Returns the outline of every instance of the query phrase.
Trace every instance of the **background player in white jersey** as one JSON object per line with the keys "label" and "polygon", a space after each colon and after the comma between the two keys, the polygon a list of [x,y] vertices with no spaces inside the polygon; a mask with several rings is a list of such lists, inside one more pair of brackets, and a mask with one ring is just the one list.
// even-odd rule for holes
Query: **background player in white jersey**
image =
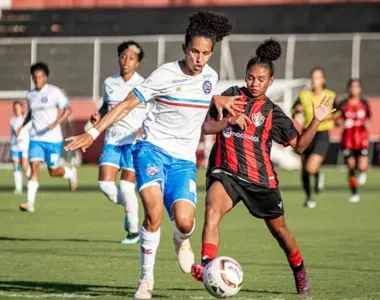
{"label": "background player in white jersey", "polygon": [[[108,199],[113,203],[123,206],[126,213],[124,227],[127,232],[127,237],[120,242],[123,244],[130,244],[139,242],[138,223],[138,200],[135,191],[135,171],[134,171],[131,151],[138,132],[146,115],[145,105],[141,104],[134,109],[129,115],[107,129],[105,139],[105,144],[99,162],[100,167],[99,170],[98,183],[99,187]],[[143,50],[139,44],[133,41],[129,41],[121,43],[117,48],[120,71],[114,75],[105,80],[103,86],[103,104],[99,111],[91,116],[91,122],[93,126],[97,124],[104,115],[125,98],[133,89],[136,85],[141,84],[145,79],[135,71],[144,55]],[[120,189],[116,186],[115,182],[117,174],[121,168]]]}
{"label": "background player in white jersey", "polygon": [[[20,204],[20,210],[30,212],[34,212],[34,205],[37,191],[39,186],[38,180],[41,162],[46,162],[50,176],[55,177],[62,177],[69,180],[71,190],[73,191],[77,188],[76,168],[60,167],[59,162],[61,157],[63,142],[62,130],[60,124],[66,120],[72,112],[67,99],[59,88],[51,84],[47,84],[47,80],[49,75],[49,67],[44,63],[40,62],[31,66],[30,71],[35,88],[29,91],[26,96],[29,110],[23,125],[24,126],[30,121],[31,123],[29,132],[30,136],[29,153],[29,159],[31,167],[31,173],[27,187],[27,202]],[[18,132],[22,131],[22,126]]]}
{"label": "background player in white jersey", "polygon": [[14,174],[15,194],[21,194],[23,187],[23,181],[22,170],[28,178],[30,175],[30,169],[28,159],[29,135],[28,128],[24,128],[17,137],[17,131],[23,124],[25,117],[23,108],[23,104],[19,101],[13,101],[13,110],[14,116],[10,119],[11,135],[11,139],[10,143],[11,149],[11,157],[13,164],[14,170]]}
{"label": "background player in white jersey", "polygon": [[153,282],[153,274],[156,252],[160,239],[160,228],[164,205],[174,223],[173,240],[181,270],[186,273],[190,273],[194,258],[189,239],[195,227],[194,219],[196,202],[195,165],[195,154],[200,136],[202,124],[212,99],[220,113],[224,107],[234,114],[235,102],[236,97],[211,97],[218,78],[217,73],[207,64],[212,54],[216,42],[220,41],[231,32],[232,26],[227,17],[208,12],[200,11],[190,17],[190,23],[187,29],[183,48],[184,56],[183,60],[165,64],[157,69],[122,102],[111,111],[93,128],[87,133],[67,139],[72,142],[64,148],[68,150],[87,149],[100,132],[112,124],[124,117],[142,102],[149,102],[155,105],[149,110],[143,124],[144,132],[132,151],[138,189],[144,206],[145,218],[140,233],[140,242],[141,274],[135,298],[148,299],[152,298]]}

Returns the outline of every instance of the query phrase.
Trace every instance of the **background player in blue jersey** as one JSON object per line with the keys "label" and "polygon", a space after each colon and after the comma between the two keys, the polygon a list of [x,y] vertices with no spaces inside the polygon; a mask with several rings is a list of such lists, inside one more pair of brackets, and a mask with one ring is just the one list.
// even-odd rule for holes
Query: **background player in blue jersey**
{"label": "background player in blue jersey", "polygon": [[60,125],[69,117],[72,111],[69,105],[69,101],[59,88],[51,84],[47,84],[47,80],[49,75],[49,67],[44,63],[40,62],[31,66],[30,71],[35,88],[29,91],[26,97],[29,110],[23,125],[18,131],[18,135],[27,123],[31,122],[30,129],[29,159],[31,167],[31,173],[27,187],[27,202],[20,204],[20,210],[29,212],[33,212],[36,195],[39,185],[38,178],[40,171],[40,166],[41,162],[46,162],[50,176],[55,177],[63,177],[69,181],[70,188],[73,192],[77,187],[77,177],[75,168],[62,167],[59,164],[62,152],[63,142],[62,130]]}
{"label": "background player in blue jersey", "polygon": [[212,100],[220,113],[224,108],[233,113],[234,109],[241,110],[235,105],[241,103],[235,97],[211,97],[218,78],[216,72],[207,64],[213,52],[215,44],[231,32],[232,26],[227,17],[213,13],[200,11],[190,17],[190,23],[187,29],[183,46],[184,60],[165,64],[152,73],[149,77],[112,110],[93,128],[86,133],[79,136],[69,138],[70,143],[65,147],[66,151],[80,148],[84,151],[91,145],[100,132],[127,115],[142,102],[150,102],[154,106],[149,111],[143,125],[144,132],[133,150],[133,157],[137,183],[144,207],[145,217],[140,233],[141,238],[140,242],[141,274],[135,298],[142,299],[151,299],[154,281],[153,272],[155,257],[160,238],[160,227],[164,205],[174,223],[173,240],[181,270],[186,273],[190,273],[194,258],[189,239],[195,227],[194,217],[196,204],[195,165],[195,152],[199,141],[202,124]]}
{"label": "background player in blue jersey", "polygon": [[[131,151],[138,132],[146,115],[145,105],[142,104],[137,107],[127,116],[107,129],[105,140],[105,144],[99,160],[99,169],[98,186],[111,202],[123,206],[126,214],[125,218],[124,227],[127,232],[127,237],[120,242],[123,244],[130,244],[139,242],[138,223],[138,201],[135,190],[135,172],[133,166],[132,155]],[[129,41],[122,43],[117,47],[119,72],[109,77],[104,81],[103,88],[103,104],[99,111],[91,116],[91,122],[93,126],[97,124],[104,115],[119,103],[124,100],[125,96],[131,92],[135,86],[143,82],[144,78],[135,71],[144,55],[143,50],[139,44],[133,41]],[[120,189],[116,186],[115,181],[118,173],[121,168]]]}

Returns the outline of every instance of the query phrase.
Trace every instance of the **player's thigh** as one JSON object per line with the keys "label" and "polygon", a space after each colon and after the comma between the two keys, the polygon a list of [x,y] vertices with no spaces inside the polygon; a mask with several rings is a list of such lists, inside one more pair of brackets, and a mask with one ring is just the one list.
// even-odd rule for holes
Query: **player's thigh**
{"label": "player's thigh", "polygon": [[43,145],[45,157],[45,161],[48,166],[49,169],[55,169],[59,167],[60,160],[62,155],[63,143],[64,142],[59,142],[57,143],[46,143]]}
{"label": "player's thigh", "polygon": [[132,151],[134,169],[135,171],[136,182],[137,188],[139,192],[151,186],[159,187],[162,194],[165,189],[166,181],[166,176],[164,163],[166,159],[163,154],[157,151],[154,146],[148,143],[142,142],[136,144]]}
{"label": "player's thigh", "polygon": [[[166,176],[166,180],[164,192],[164,204],[167,211],[169,215],[170,219],[173,219],[173,206],[178,202],[187,202],[187,205],[182,205],[179,207],[187,207],[189,217],[190,215],[194,216],[197,202],[197,194],[195,178],[196,176],[196,167],[194,163],[189,161],[173,159],[173,163],[169,166],[167,166]],[[177,217],[179,216],[177,212]]]}
{"label": "player's thigh", "polygon": [[311,174],[316,174],[318,171],[323,162],[324,158],[325,157],[321,155],[316,153],[313,153],[308,156],[305,166],[306,171]]}
{"label": "player's thigh", "polygon": [[259,187],[244,183],[240,192],[243,202],[249,211],[251,215],[257,218],[268,220],[276,219],[284,215],[284,210],[282,198],[279,189],[272,189]]}
{"label": "player's thigh", "polygon": [[[103,148],[102,152],[99,158],[99,180],[110,181],[114,181],[119,170],[121,166],[122,154],[122,150],[121,146],[109,144],[105,144]],[[105,177],[110,178],[105,180]],[[104,172],[103,174],[102,169]]]}
{"label": "player's thigh", "polygon": [[211,174],[207,179],[206,207],[206,219],[213,218],[221,218],[233,208],[241,199],[239,194],[235,187],[236,183],[233,178],[228,175],[223,173],[217,174]]}
{"label": "player's thigh", "polygon": [[120,166],[122,171],[121,178],[123,180],[129,181],[131,182],[135,182],[135,169],[134,169],[132,153],[133,145],[131,144],[126,144],[121,146],[122,151],[121,158],[121,164]]}
{"label": "player's thigh", "polygon": [[119,170],[118,168],[112,165],[100,165],[99,169],[98,180],[99,181],[115,181],[117,177]]}
{"label": "player's thigh", "polygon": [[43,142],[35,141],[31,141],[29,145],[29,159],[30,163],[34,162],[35,161],[45,161],[45,153],[44,144]]}

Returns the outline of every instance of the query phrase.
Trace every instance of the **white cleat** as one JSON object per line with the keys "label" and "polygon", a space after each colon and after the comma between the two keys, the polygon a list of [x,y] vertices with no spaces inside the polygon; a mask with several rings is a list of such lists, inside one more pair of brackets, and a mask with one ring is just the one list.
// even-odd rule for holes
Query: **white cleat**
{"label": "white cleat", "polygon": [[72,170],[72,178],[70,179],[69,180],[70,189],[72,192],[76,190],[78,185],[77,174],[77,170],[74,166],[71,170]]}
{"label": "white cleat", "polygon": [[150,280],[140,279],[137,288],[137,290],[134,296],[135,299],[151,299],[152,297],[152,293],[154,284],[154,280]]}
{"label": "white cleat", "polygon": [[359,185],[363,185],[365,184],[367,179],[367,175],[366,172],[360,172],[358,178],[358,183]]}
{"label": "white cleat", "polygon": [[35,212],[34,206],[30,204],[26,203],[23,203],[19,205],[19,209],[24,212],[28,212],[32,213]]}
{"label": "white cleat", "polygon": [[350,196],[348,200],[349,203],[356,203],[360,202],[360,196],[358,194],[354,194]]}
{"label": "white cleat", "polygon": [[192,266],[195,262],[195,257],[191,247],[190,240],[188,239],[183,240],[182,242],[177,242],[174,238],[173,241],[177,255],[179,265],[182,272],[187,273],[191,273]]}
{"label": "white cleat", "polygon": [[15,189],[13,193],[15,195],[21,195],[23,193],[22,190],[19,190]]}
{"label": "white cleat", "polygon": [[317,204],[315,201],[311,200],[307,200],[304,205],[304,207],[311,209],[313,209]]}

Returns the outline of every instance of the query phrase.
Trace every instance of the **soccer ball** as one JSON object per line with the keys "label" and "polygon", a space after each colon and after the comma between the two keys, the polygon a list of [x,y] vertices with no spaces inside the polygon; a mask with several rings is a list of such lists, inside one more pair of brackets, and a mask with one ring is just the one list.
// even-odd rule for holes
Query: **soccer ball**
{"label": "soccer ball", "polygon": [[239,263],[235,260],[229,257],[218,257],[213,260],[205,267],[203,275],[203,279],[204,285],[207,291],[213,296],[219,298],[225,298],[232,297],[237,294],[240,290],[242,286],[243,282],[243,271]]}

